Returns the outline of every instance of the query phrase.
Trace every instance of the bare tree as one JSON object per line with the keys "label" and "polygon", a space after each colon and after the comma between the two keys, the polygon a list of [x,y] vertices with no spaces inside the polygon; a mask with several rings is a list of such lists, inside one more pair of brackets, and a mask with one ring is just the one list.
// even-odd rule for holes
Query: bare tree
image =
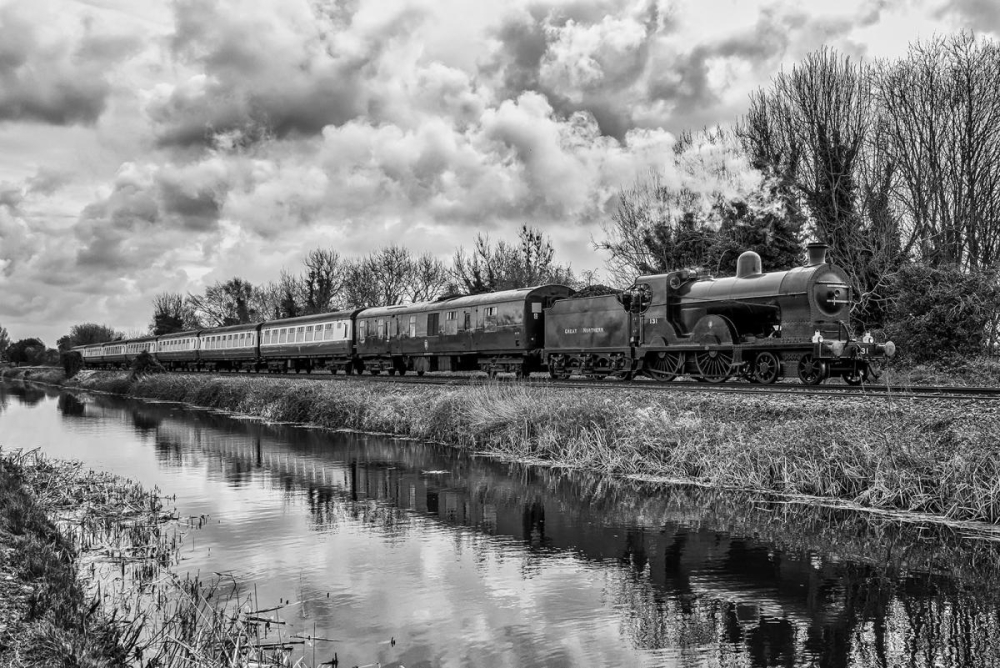
{"label": "bare tree", "polygon": [[0,326],[0,360],[6,359],[6,352],[9,347],[11,343],[7,330],[4,327]]}
{"label": "bare tree", "polygon": [[197,329],[201,326],[196,315],[190,305],[181,294],[164,292],[155,296],[153,300],[153,319],[150,325],[150,334],[159,335],[192,329]]}
{"label": "bare tree", "polygon": [[408,300],[414,302],[429,301],[441,295],[447,288],[449,281],[449,273],[444,263],[429,253],[425,253],[414,260],[410,262],[409,284],[406,294]]}
{"label": "bare tree", "polygon": [[412,261],[408,250],[397,245],[390,245],[346,265],[344,287],[345,300],[349,308],[360,308],[383,305],[393,305],[404,303],[407,297],[408,282]]}
{"label": "bare tree", "polygon": [[631,186],[622,188],[619,193],[618,204],[609,222],[600,223],[605,239],[593,242],[595,249],[607,252],[609,257],[605,265],[612,283],[620,287],[630,285],[637,275],[647,272],[656,262],[649,246],[646,242],[657,224],[667,219],[665,208],[668,204],[661,199],[665,190],[659,173],[651,170],[646,178],[637,179]]}
{"label": "bare tree", "polygon": [[571,284],[576,281],[569,266],[558,265],[554,261],[554,249],[549,240],[538,230],[523,224],[519,234],[519,242],[516,246],[502,240],[494,243],[486,235],[478,234],[473,251],[468,255],[462,247],[456,252],[453,262],[452,275],[461,290],[472,294],[532,286],[550,283]]}
{"label": "bare tree", "polygon": [[306,271],[301,281],[301,288],[304,314],[322,313],[334,310],[339,306],[337,302],[342,292],[344,280],[344,267],[339,254],[331,249],[313,249],[304,260]]}
{"label": "bare tree", "polygon": [[256,308],[260,301],[257,295],[257,291],[251,283],[239,277],[235,277],[225,282],[218,282],[207,288],[203,296],[188,294],[187,302],[200,320],[211,326],[223,326],[255,322],[261,315]]}
{"label": "bare tree", "polygon": [[882,62],[877,71],[877,91],[883,115],[880,146],[894,166],[893,196],[905,213],[902,229],[902,252],[916,254],[935,265],[953,264],[971,268],[991,267],[1000,257],[1000,74],[1000,49],[994,42],[978,41],[969,33],[912,44],[906,58],[894,63]]}
{"label": "bare tree", "polygon": [[894,167],[872,139],[880,119],[873,84],[873,69],[825,48],[810,55],[790,72],[778,74],[769,90],[760,90],[751,96],[750,109],[737,131],[752,161],[780,179],[789,206],[805,212],[811,218],[814,236],[830,244],[832,259],[848,271],[860,300],[856,313],[862,321],[876,325],[884,315],[884,278],[895,270],[899,262],[896,214],[888,196]]}
{"label": "bare tree", "polygon": [[303,287],[302,282],[286,270],[282,270],[277,284],[278,318],[290,318],[306,314],[306,306],[302,299]]}

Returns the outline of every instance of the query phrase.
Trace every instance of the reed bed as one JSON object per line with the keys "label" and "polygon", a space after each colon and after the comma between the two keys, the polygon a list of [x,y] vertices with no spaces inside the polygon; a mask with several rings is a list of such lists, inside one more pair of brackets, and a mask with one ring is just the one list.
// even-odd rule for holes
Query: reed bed
{"label": "reed bed", "polygon": [[[30,592],[0,620],[14,622],[0,638],[0,666],[83,668],[126,665],[153,668],[243,668],[292,665],[289,658],[314,638],[288,635],[283,629],[280,606],[262,609],[253,595],[234,580],[203,581],[196,577],[178,577],[168,569],[176,562],[182,537],[206,518],[178,518],[175,511],[168,511],[158,490],[147,491],[128,479],[83,470],[79,463],[49,460],[35,453],[0,453],[0,543],[14,548],[0,564],[13,571],[14,582],[0,588],[3,597],[25,589]],[[301,655],[295,665],[308,666]]]}
{"label": "reed bed", "polygon": [[[646,479],[842,500],[865,507],[929,513],[956,520],[999,521],[1000,513],[1000,458],[995,456],[1000,430],[996,407],[989,402],[919,401],[890,398],[847,398],[759,397],[645,392],[641,385],[596,387],[592,390],[568,390],[510,383],[411,386],[369,382],[333,383],[317,380],[159,374],[128,383],[128,396],[176,401],[279,421],[413,437],[434,441],[510,459]],[[125,374],[100,373],[80,379],[78,387],[122,393]]]}

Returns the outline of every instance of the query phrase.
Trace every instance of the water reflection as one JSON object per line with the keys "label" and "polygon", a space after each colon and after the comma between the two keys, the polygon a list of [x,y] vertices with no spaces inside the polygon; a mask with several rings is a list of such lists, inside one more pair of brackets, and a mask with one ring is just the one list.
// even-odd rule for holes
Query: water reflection
{"label": "water reflection", "polygon": [[83,416],[85,411],[85,404],[75,394],[68,392],[63,392],[59,394],[57,406],[60,412],[63,416]]}
{"label": "water reflection", "polygon": [[7,396],[11,397],[23,405],[34,406],[42,402],[47,397],[47,387],[21,381],[14,382],[6,383],[7,387],[5,392],[0,393],[4,395],[0,402],[0,407],[6,408],[7,404]]}
{"label": "water reflection", "polygon": [[[906,524],[877,516],[808,507],[768,498],[689,488],[664,488],[493,461],[430,445],[233,420],[207,412],[186,412],[174,406],[127,403],[103,396],[58,399],[61,418],[72,424],[96,422],[124,425],[153,453],[158,468],[221,483],[226,492],[253,511],[239,514],[217,498],[201,500],[214,516],[223,517],[230,533],[213,537],[212,549],[224,556],[191,555],[190,562],[205,570],[233,570],[300,603],[293,623],[310,631],[314,623],[334,636],[353,634],[356,653],[376,645],[382,665],[582,665],[752,665],[756,666],[945,665],[989,666],[1000,661],[997,600],[1000,557],[994,541],[971,539],[947,527]],[[397,648],[380,645],[389,634],[402,639]]]}

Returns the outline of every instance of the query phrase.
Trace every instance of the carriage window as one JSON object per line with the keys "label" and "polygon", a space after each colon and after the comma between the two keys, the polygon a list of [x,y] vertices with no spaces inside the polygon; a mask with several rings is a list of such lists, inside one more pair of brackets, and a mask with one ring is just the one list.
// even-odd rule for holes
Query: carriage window
{"label": "carriage window", "polygon": [[484,327],[485,331],[497,331],[497,307],[487,307],[484,311]]}
{"label": "carriage window", "polygon": [[358,324],[358,338],[359,342],[363,343],[365,341],[367,325],[366,321],[360,321]]}
{"label": "carriage window", "polygon": [[418,316],[414,315],[409,316],[408,331],[408,336],[411,338],[415,338],[417,335],[416,331],[417,327],[417,317]]}
{"label": "carriage window", "polygon": [[375,338],[381,339],[385,338],[386,334],[385,326],[385,322],[381,319],[376,321],[377,333]]}
{"label": "carriage window", "polygon": [[304,326],[301,326],[295,329],[295,342],[303,342],[304,338]]}
{"label": "carriage window", "polygon": [[463,330],[468,331],[471,329],[471,314],[468,312],[464,312],[464,317]]}
{"label": "carriage window", "polygon": [[432,313],[427,315],[427,329],[426,336],[435,336],[439,335],[439,313]]}
{"label": "carriage window", "polygon": [[305,329],[305,342],[309,342],[313,341],[313,337],[314,327],[312,326],[307,326]]}
{"label": "carriage window", "polygon": [[324,328],[324,334],[323,336],[324,340],[329,341],[334,339],[334,334],[333,323],[327,323]]}

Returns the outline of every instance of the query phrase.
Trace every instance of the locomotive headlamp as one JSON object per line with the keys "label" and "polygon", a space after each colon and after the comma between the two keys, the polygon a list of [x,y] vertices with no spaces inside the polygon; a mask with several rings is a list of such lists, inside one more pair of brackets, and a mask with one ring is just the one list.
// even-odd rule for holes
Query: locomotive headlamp
{"label": "locomotive headlamp", "polygon": [[874,339],[870,332],[865,332],[862,336],[861,342],[865,343],[870,343],[874,342]]}

